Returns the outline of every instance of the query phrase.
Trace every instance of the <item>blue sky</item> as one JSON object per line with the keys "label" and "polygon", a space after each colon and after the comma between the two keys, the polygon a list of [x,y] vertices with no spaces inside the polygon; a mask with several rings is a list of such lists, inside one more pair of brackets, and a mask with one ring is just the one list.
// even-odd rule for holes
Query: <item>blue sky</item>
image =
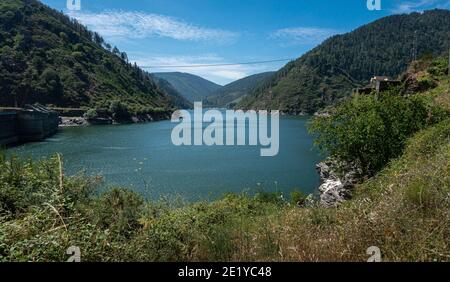
{"label": "blue sky", "polygon": [[42,0],[42,2],[75,18],[93,30],[97,31],[111,44],[128,53],[129,59],[141,66],[178,66],[176,67],[148,69],[152,72],[167,71],[180,71],[196,74],[222,85],[252,74],[276,70],[283,66],[286,62],[280,62],[252,65],[210,66],[184,68],[179,66],[193,65],[234,63],[296,58],[312,48],[331,35],[350,31],[364,24],[385,16],[398,13],[405,13],[433,8],[450,8],[450,0],[381,0],[381,10],[370,11],[367,7],[367,0],[125,0],[81,0],[81,11],[68,10],[66,0]]}

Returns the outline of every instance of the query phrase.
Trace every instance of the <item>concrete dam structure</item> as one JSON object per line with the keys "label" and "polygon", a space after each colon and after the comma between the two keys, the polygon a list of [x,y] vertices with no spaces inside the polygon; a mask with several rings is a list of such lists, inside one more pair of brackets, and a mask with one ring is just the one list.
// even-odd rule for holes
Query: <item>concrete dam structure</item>
{"label": "concrete dam structure", "polygon": [[0,112],[0,146],[5,146],[16,143],[39,141],[56,133],[59,123],[59,117],[57,113],[38,105],[33,106],[28,106],[23,109],[8,109]]}

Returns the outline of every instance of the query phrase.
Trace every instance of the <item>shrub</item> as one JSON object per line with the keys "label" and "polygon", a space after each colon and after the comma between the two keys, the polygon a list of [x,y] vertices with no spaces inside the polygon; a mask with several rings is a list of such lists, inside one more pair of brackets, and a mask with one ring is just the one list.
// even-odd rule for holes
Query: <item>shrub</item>
{"label": "shrub", "polygon": [[431,77],[427,76],[426,76],[418,79],[419,89],[421,89],[421,91],[424,91],[433,88],[437,86],[437,84]]}
{"label": "shrub", "polygon": [[116,100],[112,102],[111,103],[109,109],[110,113],[111,113],[114,120],[123,121],[127,121],[131,119],[131,112],[127,105],[120,101]]}
{"label": "shrub", "polygon": [[417,96],[407,97],[398,96],[394,90],[376,95],[358,95],[336,107],[333,113],[327,117],[319,117],[314,119],[309,126],[309,130],[316,135],[316,144],[324,151],[340,159],[358,164],[366,175],[373,175],[385,166],[389,160],[398,156],[402,153],[406,141],[412,134],[430,124],[434,123],[442,118],[436,109],[428,107],[424,100]]}
{"label": "shrub", "polygon": [[302,192],[299,190],[295,190],[290,193],[291,199],[291,203],[298,206],[304,206],[306,202],[307,198],[307,195],[306,195]]}
{"label": "shrub", "polygon": [[94,119],[98,117],[98,114],[96,110],[94,109],[90,109],[84,114],[84,118],[88,120]]}
{"label": "shrub", "polygon": [[141,227],[139,221],[144,203],[143,198],[130,190],[115,188],[103,194],[97,202],[94,208],[95,212],[95,221],[97,226],[104,229],[108,229],[112,232],[129,237],[133,232]]}
{"label": "shrub", "polygon": [[282,204],[284,203],[283,196],[281,192],[267,192],[260,190],[255,195],[255,200],[256,200],[262,203]]}

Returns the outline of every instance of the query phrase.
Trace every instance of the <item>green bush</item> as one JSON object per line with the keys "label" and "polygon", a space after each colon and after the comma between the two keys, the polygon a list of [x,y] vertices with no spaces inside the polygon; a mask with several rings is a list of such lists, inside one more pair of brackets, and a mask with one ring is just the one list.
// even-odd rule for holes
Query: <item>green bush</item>
{"label": "green bush", "polygon": [[310,132],[316,135],[316,144],[324,151],[340,159],[358,164],[366,175],[373,175],[385,166],[390,160],[402,154],[407,138],[427,125],[434,123],[442,118],[441,111],[429,107],[423,99],[417,96],[405,97],[399,96],[394,90],[376,95],[358,95],[336,107],[331,116],[315,118],[309,126]]}
{"label": "green bush", "polygon": [[447,57],[442,57],[444,58],[440,58],[433,61],[427,71],[431,74],[436,77],[447,75],[448,71],[448,62]]}
{"label": "green bush", "polygon": [[307,195],[306,195],[302,192],[299,190],[295,190],[290,193],[291,199],[291,203],[298,206],[304,206],[306,202],[307,198]]}
{"label": "green bush", "polygon": [[131,119],[131,111],[127,105],[120,101],[116,100],[112,101],[110,105],[109,110],[114,120],[121,121],[127,121]]}
{"label": "green bush", "polygon": [[431,77],[427,76],[418,79],[419,89],[421,89],[423,91],[433,88],[437,86],[437,84]]}
{"label": "green bush", "polygon": [[98,114],[96,110],[94,109],[90,109],[84,114],[84,118],[88,120],[97,118],[98,116]]}

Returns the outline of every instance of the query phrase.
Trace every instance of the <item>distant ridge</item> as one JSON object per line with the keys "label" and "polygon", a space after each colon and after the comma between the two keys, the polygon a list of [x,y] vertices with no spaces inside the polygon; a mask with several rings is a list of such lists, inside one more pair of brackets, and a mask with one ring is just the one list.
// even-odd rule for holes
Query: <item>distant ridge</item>
{"label": "distant ridge", "polygon": [[205,104],[212,107],[232,107],[243,97],[251,92],[257,85],[261,83],[266,79],[272,76],[276,72],[265,72],[246,77],[233,82],[222,87],[214,92],[206,99]]}
{"label": "distant ridge", "polygon": [[175,72],[167,72],[165,73],[154,73],[152,74],[154,77],[161,78],[167,81],[184,97],[191,102],[201,101],[205,99],[209,96],[215,91],[223,87],[210,81],[195,75],[187,73]]}
{"label": "distant ridge", "polygon": [[151,75],[152,79],[155,81],[157,85],[160,90],[166,93],[173,98],[173,102],[177,108],[185,109],[189,109],[193,108],[193,103],[189,101],[174,88],[167,80]]}

